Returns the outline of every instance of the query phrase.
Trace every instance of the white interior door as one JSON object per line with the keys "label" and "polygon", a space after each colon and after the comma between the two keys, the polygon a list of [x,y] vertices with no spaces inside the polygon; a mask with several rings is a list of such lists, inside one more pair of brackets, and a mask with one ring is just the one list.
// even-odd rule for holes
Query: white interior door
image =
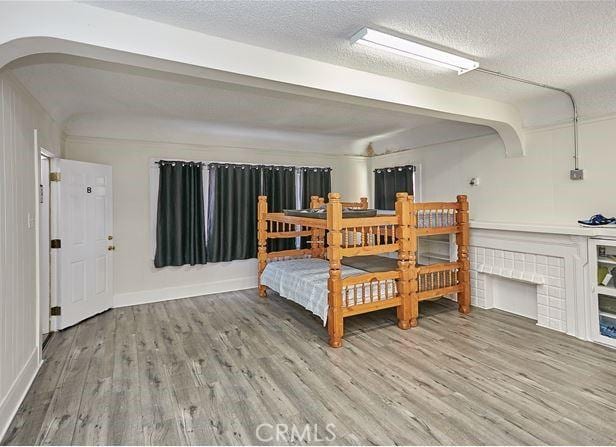
{"label": "white interior door", "polygon": [[56,237],[61,240],[61,247],[58,251],[58,303],[61,308],[57,326],[60,329],[66,328],[112,307],[113,289],[113,263],[112,168],[109,166],[61,159],[57,161],[57,170],[61,175],[61,180],[52,184],[59,189],[55,195],[58,201],[57,232]]}
{"label": "white interior door", "polygon": [[49,333],[50,329],[50,210],[49,177],[50,165],[49,158],[41,155],[40,172],[40,191],[39,204],[40,210],[39,214],[40,218],[39,224],[40,252],[40,321],[41,335],[45,335]]}

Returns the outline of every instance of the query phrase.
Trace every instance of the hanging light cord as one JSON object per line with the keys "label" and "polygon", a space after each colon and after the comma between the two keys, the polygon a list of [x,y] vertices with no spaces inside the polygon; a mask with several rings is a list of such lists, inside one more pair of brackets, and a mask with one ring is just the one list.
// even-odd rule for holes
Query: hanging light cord
{"label": "hanging light cord", "polygon": [[573,109],[573,122],[574,144],[574,166],[575,170],[579,170],[579,157],[578,134],[578,112],[576,103],[574,97],[570,92],[564,89],[526,79],[479,67],[473,71],[477,71],[495,76],[548,89],[560,92],[568,96]]}

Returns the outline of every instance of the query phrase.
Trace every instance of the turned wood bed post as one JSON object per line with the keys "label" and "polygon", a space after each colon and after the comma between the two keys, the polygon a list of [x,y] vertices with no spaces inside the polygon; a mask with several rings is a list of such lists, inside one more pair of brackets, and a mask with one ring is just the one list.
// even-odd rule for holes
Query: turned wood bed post
{"label": "turned wood bed post", "polygon": [[457,200],[459,207],[457,215],[457,224],[460,228],[456,235],[456,239],[458,255],[458,260],[462,263],[462,267],[458,271],[458,283],[462,285],[462,291],[458,293],[458,306],[459,312],[466,314],[470,313],[470,303],[471,299],[470,284],[470,263],[468,254],[469,238],[469,205],[466,195],[458,195]]}
{"label": "turned wood bed post", "polygon": [[409,239],[409,263],[408,272],[409,278],[410,312],[410,327],[417,327],[419,312],[418,288],[419,290],[418,281],[417,256],[418,245],[417,230],[417,219],[414,200],[414,196],[410,195],[408,198],[408,211],[409,219],[408,223],[410,236]]}
{"label": "turned wood bed post", "polygon": [[258,196],[258,208],[257,212],[258,216],[258,224],[257,228],[258,242],[258,280],[259,297],[266,297],[266,287],[261,284],[261,276],[267,264],[267,224],[266,217],[268,212],[267,197],[265,196]]}
{"label": "turned wood bed post", "polygon": [[[323,249],[321,239],[321,230],[313,227],[311,227],[310,245],[312,258],[321,258],[323,254]],[[319,209],[321,204],[319,196],[310,196],[310,209]]]}
{"label": "turned wood bed post", "polygon": [[401,303],[397,308],[398,327],[405,330],[410,328],[411,312],[410,276],[409,274],[411,245],[410,247],[411,231],[409,226],[410,216],[410,210],[408,198],[408,193],[400,192],[396,194],[395,210],[398,218],[397,234],[399,247],[398,254],[398,269],[400,273],[400,278],[397,285],[399,295],[401,299]]}
{"label": "turned wood bed post", "polygon": [[342,226],[342,206],[339,193],[329,193],[328,197],[327,212],[328,243],[327,252],[329,263],[328,296],[328,319],[327,323],[329,336],[329,344],[333,347],[340,347],[342,343],[343,330],[342,297],[341,262]]}

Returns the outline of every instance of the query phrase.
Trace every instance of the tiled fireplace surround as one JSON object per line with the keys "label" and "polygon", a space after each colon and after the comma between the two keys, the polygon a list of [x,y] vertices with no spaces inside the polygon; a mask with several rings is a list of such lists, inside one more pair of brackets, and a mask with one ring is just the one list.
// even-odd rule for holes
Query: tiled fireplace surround
{"label": "tiled fireplace surround", "polygon": [[[482,308],[494,308],[494,298],[490,279],[494,276],[536,285],[537,297],[537,325],[587,339],[585,294],[587,281],[588,258],[587,249],[587,237],[576,235],[500,230],[473,228],[471,232],[471,246],[469,252],[471,263],[471,280],[472,304]],[[516,296],[506,296],[499,299],[515,300]]]}

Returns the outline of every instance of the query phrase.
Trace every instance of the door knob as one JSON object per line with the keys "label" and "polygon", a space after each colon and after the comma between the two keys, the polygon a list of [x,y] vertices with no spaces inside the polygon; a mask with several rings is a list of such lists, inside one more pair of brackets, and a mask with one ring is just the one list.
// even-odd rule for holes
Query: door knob
{"label": "door knob", "polygon": [[115,250],[115,246],[111,245],[113,246],[108,246],[108,251],[113,251]]}

